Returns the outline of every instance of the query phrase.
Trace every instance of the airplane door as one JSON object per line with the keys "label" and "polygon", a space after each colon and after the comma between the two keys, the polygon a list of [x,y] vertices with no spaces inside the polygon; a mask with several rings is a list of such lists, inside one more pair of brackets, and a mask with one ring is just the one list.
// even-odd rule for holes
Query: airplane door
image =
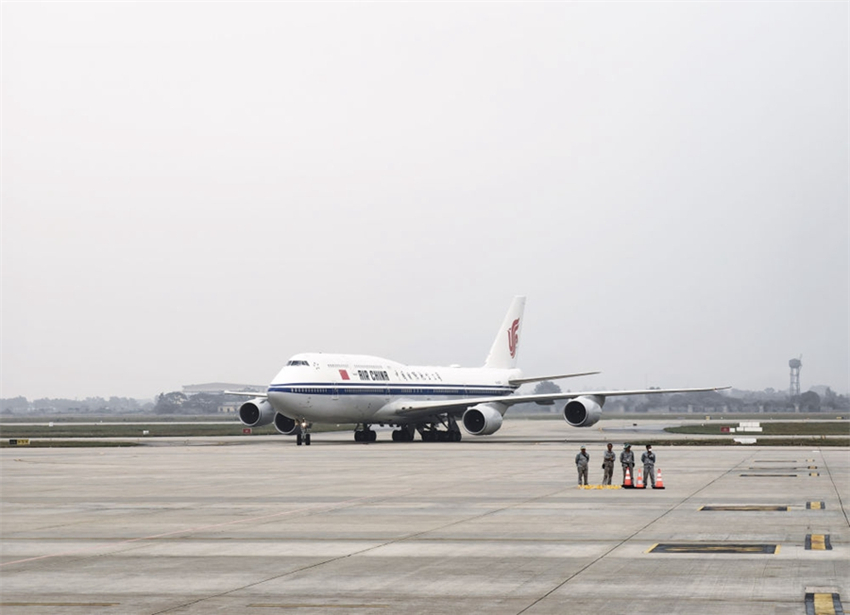
{"label": "airplane door", "polygon": [[331,395],[331,399],[335,401],[339,400],[339,390],[338,386],[334,385],[332,387]]}

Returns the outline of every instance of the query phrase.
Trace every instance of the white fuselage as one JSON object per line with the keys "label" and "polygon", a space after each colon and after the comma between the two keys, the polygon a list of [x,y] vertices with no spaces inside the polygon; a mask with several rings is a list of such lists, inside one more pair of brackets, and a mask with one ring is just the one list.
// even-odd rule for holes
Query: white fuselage
{"label": "white fuselage", "polygon": [[518,387],[510,384],[509,380],[521,377],[520,369],[468,368],[432,366],[412,366],[373,356],[312,353],[294,355],[281,370],[268,387],[268,400],[276,411],[293,419],[327,423],[377,423],[400,424],[412,421],[398,415],[394,409],[397,401],[436,401],[489,396],[504,396],[512,394]]}

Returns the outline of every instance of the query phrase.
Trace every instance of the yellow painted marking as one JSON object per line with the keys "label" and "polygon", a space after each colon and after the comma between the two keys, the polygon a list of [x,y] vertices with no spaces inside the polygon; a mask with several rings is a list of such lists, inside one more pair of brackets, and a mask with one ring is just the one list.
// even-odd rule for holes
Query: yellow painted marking
{"label": "yellow painted marking", "polygon": [[[712,546],[707,546],[695,547],[691,546],[687,547],[678,547],[674,546],[666,548],[668,551],[677,552],[703,552],[728,551],[729,548],[722,545],[716,545]],[[735,552],[747,553],[751,552],[762,553],[763,549],[759,546],[739,546],[734,548]]]}
{"label": "yellow painted marking", "polygon": [[309,608],[322,609],[331,609],[335,608],[344,609],[360,609],[389,608],[388,604],[325,604],[293,603],[259,603],[257,604],[249,604],[248,607],[255,608],[299,609]]}
{"label": "yellow painted marking", "polygon": [[808,475],[815,477],[819,476],[819,473],[817,472],[810,472],[810,474]]}
{"label": "yellow painted marking", "polygon": [[780,505],[733,505],[723,506],[725,505],[713,506],[702,506],[699,511],[788,511],[788,506]]}
{"label": "yellow painted marking", "polygon": [[659,543],[657,543],[653,545],[644,553],[651,553],[655,548],[659,546]]}
{"label": "yellow painted marking", "polygon": [[835,615],[833,596],[831,593],[814,593],[814,607],[815,615]]}
{"label": "yellow painted marking", "polygon": [[105,603],[83,602],[0,602],[0,607],[23,606],[63,607],[107,607],[120,605],[120,603]]}
{"label": "yellow painted marking", "polygon": [[811,550],[826,550],[825,539],[825,535],[811,534]]}
{"label": "yellow painted marking", "polygon": [[725,553],[729,554],[740,553],[777,554],[779,549],[779,545],[769,544],[755,544],[751,545],[741,544],[704,544],[690,543],[672,544],[660,543],[655,545],[647,552],[664,553]]}
{"label": "yellow painted marking", "polygon": [[812,470],[819,468],[817,466],[811,465],[806,468]]}
{"label": "yellow painted marking", "polygon": [[813,500],[813,502],[809,502],[810,508],[810,509],[815,510],[820,510],[821,508],[821,502],[819,501],[814,502]]}

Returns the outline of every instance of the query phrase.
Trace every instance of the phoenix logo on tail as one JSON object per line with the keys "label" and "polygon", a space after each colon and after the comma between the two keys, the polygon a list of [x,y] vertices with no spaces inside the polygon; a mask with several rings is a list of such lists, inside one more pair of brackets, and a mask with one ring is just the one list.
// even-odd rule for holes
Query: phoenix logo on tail
{"label": "phoenix logo on tail", "polygon": [[518,335],[519,319],[515,319],[512,324],[508,331],[508,341],[510,354],[513,359],[516,355],[517,346],[518,342]]}
{"label": "phoenix logo on tail", "polygon": [[[373,442],[377,436],[371,425],[393,426],[392,439],[398,442],[412,441],[417,433],[426,441],[461,441],[461,425],[472,436],[487,436],[500,429],[505,411],[514,404],[532,402],[550,404],[562,400],[566,402],[561,414],[572,427],[588,427],[600,420],[605,399],[610,396],[719,390],[715,388],[600,391],[518,395],[515,391],[523,384],[600,373],[594,371],[525,378],[517,366],[518,345],[526,297],[515,297],[498,330],[483,367],[471,368],[409,365],[376,356],[310,353],[294,355],[275,377],[265,394],[233,393],[254,398],[241,405],[238,416],[245,426],[257,427],[273,423],[280,433],[297,436],[297,444],[310,444],[312,423],[354,423],[356,442]],[[508,335],[507,349],[504,343],[505,331]]]}

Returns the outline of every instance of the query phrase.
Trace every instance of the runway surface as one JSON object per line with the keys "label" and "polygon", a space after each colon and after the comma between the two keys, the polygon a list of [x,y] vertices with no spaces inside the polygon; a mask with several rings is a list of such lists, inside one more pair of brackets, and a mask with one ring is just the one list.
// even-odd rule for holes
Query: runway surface
{"label": "runway surface", "polygon": [[847,448],[729,447],[659,447],[656,451],[666,490],[577,489],[574,460],[579,439],[587,444],[591,457],[590,482],[600,482],[603,441],[614,441],[618,454],[628,426],[604,422],[605,429],[578,430],[551,421],[508,421],[495,436],[454,443],[392,443],[384,433],[376,444],[355,444],[349,434],[317,434],[311,447],[296,447],[289,438],[177,439],[137,448],[7,449],[0,451],[2,538],[0,546],[0,609],[4,614],[125,613],[433,613],[544,614],[583,613],[769,615],[838,612],[850,599],[847,502],[850,497],[850,452]]}

